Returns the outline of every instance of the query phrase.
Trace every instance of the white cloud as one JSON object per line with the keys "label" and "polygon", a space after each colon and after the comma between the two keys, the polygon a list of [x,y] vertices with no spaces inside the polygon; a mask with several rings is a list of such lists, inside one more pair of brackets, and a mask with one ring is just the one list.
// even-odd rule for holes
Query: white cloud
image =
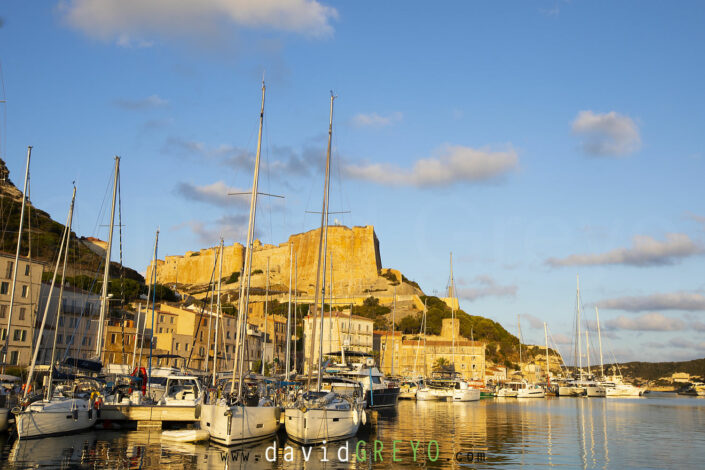
{"label": "white cloud", "polygon": [[458,296],[464,299],[472,301],[485,297],[503,297],[501,298],[515,297],[518,289],[517,285],[501,285],[495,280],[489,276],[483,275],[477,277],[471,282],[477,286],[458,289]]}
{"label": "white cloud", "polygon": [[197,37],[211,34],[225,27],[264,28],[292,32],[314,37],[329,36],[334,32],[330,22],[338,17],[337,9],[323,5],[316,0],[105,0],[66,0],[58,7],[66,23],[91,37],[106,40],[114,40],[119,45],[132,47],[150,45],[152,37],[174,37],[178,36]]}
{"label": "white cloud", "polygon": [[664,242],[657,240],[649,236],[637,235],[633,237],[633,244],[631,248],[621,248],[600,254],[578,254],[569,256],[565,258],[549,258],[546,262],[552,267],[583,265],[613,265],[617,264],[635,266],[649,266],[674,264],[677,260],[702,253],[703,248],[691,240],[687,234],[668,233]]}
{"label": "white cloud", "polygon": [[126,109],[133,110],[139,110],[144,109],[165,107],[169,105],[169,101],[155,94],[146,98],[140,99],[119,99],[114,102],[116,106]]}
{"label": "white cloud", "polygon": [[[171,228],[174,230],[179,230],[184,227],[189,228],[201,244],[211,246],[218,242],[221,237],[227,240],[241,240],[246,237],[247,225],[249,217],[243,214],[238,215],[224,216],[212,222],[205,223],[198,220],[191,220]],[[257,232],[254,237],[258,237]]]}
{"label": "white cloud", "polygon": [[622,156],[630,154],[638,150],[641,144],[641,140],[638,127],[630,117],[619,114],[614,111],[604,114],[594,113],[589,110],[579,112],[572,125],[573,133],[582,137],[581,147],[585,153],[596,156]]}
{"label": "white cloud", "polygon": [[346,174],[353,178],[370,181],[383,185],[402,186],[432,187],[449,185],[466,182],[481,182],[495,180],[518,168],[518,154],[510,145],[504,151],[491,151],[485,148],[479,149],[454,145],[446,145],[437,152],[435,156],[416,161],[411,170],[388,164],[350,165],[345,167]]}
{"label": "white cloud", "polygon": [[384,116],[374,113],[365,114],[361,113],[356,115],[352,118],[352,125],[359,127],[384,127],[400,121],[401,121],[404,115],[400,112],[395,112],[389,115]]}
{"label": "white cloud", "polygon": [[238,205],[244,207],[249,206],[249,197],[245,196],[240,196],[228,195],[228,193],[236,193],[248,192],[245,190],[229,187],[222,180],[208,185],[199,186],[184,182],[177,183],[176,192],[180,195],[188,199],[216,206],[223,207]]}
{"label": "white cloud", "polygon": [[615,319],[609,320],[605,322],[607,328],[624,330],[645,331],[679,331],[685,329],[685,323],[682,319],[676,318],[669,318],[659,313],[654,312],[635,317],[630,317],[620,316]]}
{"label": "white cloud", "polygon": [[655,294],[645,296],[641,296],[623,297],[603,300],[597,303],[598,307],[604,309],[622,310],[636,312],[650,310],[673,310],[696,311],[705,311],[705,296],[699,293],[683,292]]}

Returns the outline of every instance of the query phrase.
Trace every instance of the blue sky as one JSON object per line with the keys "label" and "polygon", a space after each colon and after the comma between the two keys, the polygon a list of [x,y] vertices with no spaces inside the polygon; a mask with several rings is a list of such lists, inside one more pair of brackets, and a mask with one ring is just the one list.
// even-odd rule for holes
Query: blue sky
{"label": "blue sky", "polygon": [[329,90],[335,90],[334,164],[331,209],[352,212],[337,216],[343,224],[375,225],[385,267],[398,268],[430,293],[444,290],[448,277],[448,253],[453,250],[461,306],[469,313],[489,316],[515,332],[518,314],[526,341],[543,343],[542,321],[546,321],[559,344],[570,339],[575,300],[575,275],[580,273],[583,302],[593,319],[592,305],[598,304],[609,347],[619,359],[665,360],[705,357],[705,281],[702,276],[705,235],[703,127],[705,123],[705,6],[701,3],[551,1],[501,2],[366,2],[291,1],[69,0],[58,2],[5,1],[0,8],[0,55],[5,91],[0,149],[19,185],[27,145],[33,145],[32,200],[63,221],[74,179],[78,183],[77,233],[106,237],[99,214],[116,154],[122,156],[122,192],[126,263],[143,272],[149,260],[155,228],[161,227],[160,257],[212,245],[222,233],[228,242],[242,241],[247,201],[222,195],[231,188],[249,189],[263,72],[268,85],[261,190],[286,196],[285,202],[261,201],[257,231],[262,242],[281,243],[290,234],[315,228],[319,220],[305,210],[319,210],[328,117]]}

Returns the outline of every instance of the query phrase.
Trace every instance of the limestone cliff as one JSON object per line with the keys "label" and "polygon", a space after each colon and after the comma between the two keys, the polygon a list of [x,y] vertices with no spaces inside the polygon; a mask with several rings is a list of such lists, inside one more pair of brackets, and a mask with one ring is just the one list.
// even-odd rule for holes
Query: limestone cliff
{"label": "limestone cliff", "polygon": [[[331,226],[328,230],[328,266],[326,273],[328,282],[331,274],[330,267],[332,262],[333,291],[340,295],[350,292],[357,293],[379,289],[379,277],[382,270],[379,243],[372,226],[359,227]],[[266,272],[269,259],[270,286],[288,286],[291,245],[296,259],[297,286],[298,292],[313,293],[315,289],[320,232],[320,228],[303,233],[291,235],[287,242],[277,245],[264,245],[257,241],[254,245],[252,264],[253,272]],[[208,283],[211,278],[217,247],[203,249],[197,252],[188,252],[182,256],[168,256],[163,260],[157,260],[157,282],[167,284],[195,285]],[[224,247],[223,276],[227,277],[234,272],[241,272],[244,265],[245,250],[243,245],[237,243]],[[253,287],[264,287],[265,275],[253,275],[252,282]],[[147,270],[147,279],[150,279],[152,268],[151,263]]]}

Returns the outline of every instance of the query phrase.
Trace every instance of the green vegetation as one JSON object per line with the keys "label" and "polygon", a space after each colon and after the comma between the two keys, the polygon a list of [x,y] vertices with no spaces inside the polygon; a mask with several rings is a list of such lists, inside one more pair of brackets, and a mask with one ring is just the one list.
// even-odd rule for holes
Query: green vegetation
{"label": "green vegetation", "polygon": [[[110,279],[108,287],[108,294],[112,294],[114,300],[120,301],[120,303],[125,304],[139,299],[140,295],[147,295],[149,287],[135,280],[127,278],[123,279],[117,279]],[[100,294],[102,289],[102,281],[86,275],[75,275],[77,276],[66,277],[66,284],[79,289],[96,294]],[[157,283],[155,290],[155,299],[158,301],[167,301],[172,302],[177,300],[176,294],[168,287]],[[44,272],[42,276],[42,281],[50,283],[53,276],[53,272]],[[56,279],[57,286],[62,283],[60,274]]]}
{"label": "green vegetation", "polygon": [[[705,377],[705,358],[688,361],[676,362],[661,362],[657,363],[641,362],[632,362],[619,364],[619,368],[624,376],[636,377],[651,381],[664,377],[668,377],[677,372],[684,372],[696,377]],[[607,371],[613,368],[613,364],[605,365],[605,370]]]}
{"label": "green vegetation", "polygon": [[263,271],[260,269],[256,269],[251,272],[252,275],[260,274],[263,274]]}
{"label": "green vegetation", "polygon": [[420,290],[422,290],[421,289],[418,283],[407,278],[402,274],[402,282],[408,283],[409,284],[415,287]]}
{"label": "green vegetation", "polygon": [[379,299],[371,296],[365,299],[362,306],[354,306],[352,312],[353,314],[374,320],[374,324],[373,328],[376,330],[386,330],[390,328],[389,322],[385,316],[391,312],[391,308],[379,305]]}
{"label": "green vegetation", "polygon": [[396,286],[400,284],[397,278],[391,271],[388,271],[381,275],[383,277],[390,281],[392,286]]}
{"label": "green vegetation", "polygon": [[224,283],[228,284],[231,283],[236,283],[238,280],[240,276],[240,272],[233,272],[230,276],[225,279]]}

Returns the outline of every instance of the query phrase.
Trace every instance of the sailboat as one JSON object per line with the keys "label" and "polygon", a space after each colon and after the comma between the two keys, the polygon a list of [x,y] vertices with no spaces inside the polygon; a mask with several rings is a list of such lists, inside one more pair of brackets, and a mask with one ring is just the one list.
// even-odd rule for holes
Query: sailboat
{"label": "sailboat", "polygon": [[[259,125],[258,141],[251,194],[246,250],[245,264],[241,278],[235,359],[229,395],[201,406],[200,424],[202,429],[210,432],[210,439],[217,443],[229,446],[260,440],[275,434],[279,428],[281,409],[265,396],[255,396],[253,400],[248,400],[243,390],[245,378],[244,372],[245,362],[247,315],[249,300],[254,231],[257,200],[265,98],[265,85],[263,81],[262,86],[262,100]],[[235,389],[237,376],[237,392]]]}
{"label": "sailboat", "polygon": [[[329,129],[321,225],[320,232],[315,293],[312,315],[312,337],[311,337],[307,384],[308,390],[285,408],[285,425],[288,436],[294,441],[304,444],[311,444],[345,439],[355,435],[364,416],[363,401],[355,395],[340,395],[334,391],[326,392],[322,390],[323,372],[323,326],[326,279],[325,274],[327,247],[328,208],[330,181],[330,167],[333,121],[333,105],[335,97],[331,92]],[[323,275],[320,314],[320,328],[317,382],[315,389],[310,388],[313,369],[314,349],[316,341],[316,315],[318,308],[320,278],[323,270]]]}
{"label": "sailboat", "polygon": [[[15,412],[18,437],[23,439],[77,432],[91,427],[95,424],[97,417],[97,411],[94,412],[92,400],[81,398],[63,391],[55,394],[53,379],[54,364],[56,349],[58,327],[61,314],[64,285],[62,281],[57,301],[58,309],[53,342],[49,376],[45,396],[41,401],[30,402],[27,396],[32,380],[38,352],[41,344],[42,335],[46,322],[48,311],[51,303],[47,301],[27,381],[25,385],[25,391],[21,408]],[[76,190],[74,186],[70,209],[49,293],[50,299],[55,284],[60,262],[63,254],[62,280],[65,278]]]}
{"label": "sailboat", "polygon": [[[428,400],[449,400],[457,402],[479,401],[481,396],[481,391],[473,387],[458,374],[455,371],[450,377],[446,377],[442,374],[434,380],[427,381],[424,387],[420,388],[417,392],[417,400],[425,401]],[[451,356],[451,365],[455,370],[455,303],[451,302],[452,337]],[[452,253],[450,253],[450,278],[448,288],[448,295],[451,300],[456,299],[455,287],[453,273]]]}

